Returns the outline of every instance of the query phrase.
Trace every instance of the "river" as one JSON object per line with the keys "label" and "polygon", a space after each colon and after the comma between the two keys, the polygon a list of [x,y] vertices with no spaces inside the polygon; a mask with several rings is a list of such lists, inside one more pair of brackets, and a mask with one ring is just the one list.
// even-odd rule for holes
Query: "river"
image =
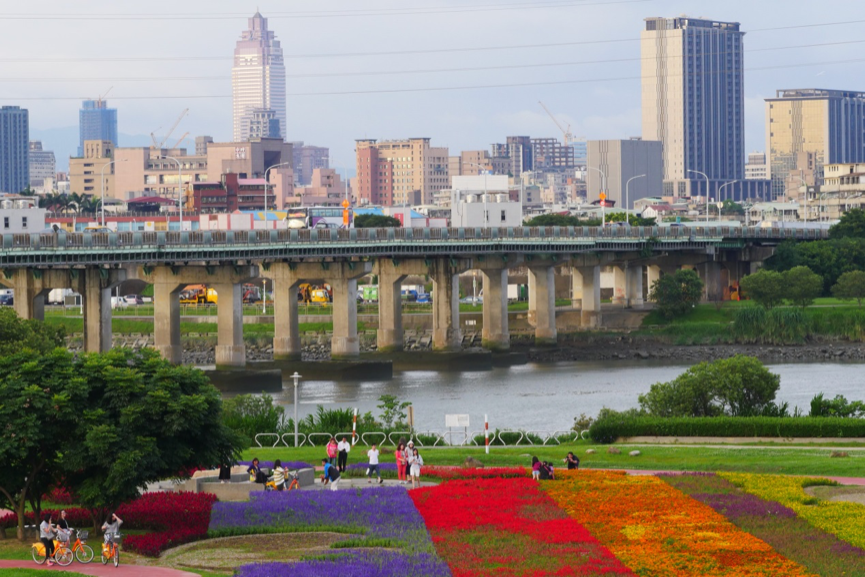
{"label": "river", "polygon": [[[568,430],[573,424],[574,418],[582,413],[595,417],[603,406],[621,410],[638,406],[638,396],[648,391],[652,383],[672,380],[687,369],[689,365],[672,365],[659,361],[616,361],[612,362],[576,362],[545,364],[531,364],[480,372],[449,372],[415,371],[395,372],[393,380],[383,381],[334,381],[318,380],[302,381],[298,390],[300,417],[315,412],[317,404],[332,408],[357,407],[361,413],[371,410],[376,417],[379,412],[376,406],[381,395],[390,394],[413,404],[417,430],[445,430],[445,414],[470,414],[472,430],[482,430],[484,413],[490,417],[490,428],[545,430]],[[797,406],[807,415],[812,397],[822,391],[828,398],[840,394],[851,400],[865,400],[865,365],[857,363],[804,363],[766,365],[782,379],[777,401],[790,403],[791,410]],[[284,406],[288,415],[293,415],[293,386],[290,381],[283,384],[282,392],[272,393],[279,405]]]}

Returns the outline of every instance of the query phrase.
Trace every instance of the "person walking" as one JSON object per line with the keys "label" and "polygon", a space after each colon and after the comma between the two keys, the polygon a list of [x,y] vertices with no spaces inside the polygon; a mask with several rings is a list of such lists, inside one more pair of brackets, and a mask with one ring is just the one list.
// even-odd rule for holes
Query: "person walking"
{"label": "person walking", "polygon": [[335,465],[338,453],[338,444],[333,436],[328,443],[326,449],[327,453],[327,457],[331,465]]}
{"label": "person walking", "polygon": [[410,473],[412,485],[413,488],[420,488],[420,483],[421,467],[423,464],[423,460],[419,453],[418,449],[414,448],[412,454],[409,458]]}
{"label": "person walking", "polygon": [[322,463],[324,468],[323,475],[323,484],[329,484],[332,491],[336,491],[337,489],[338,482],[341,478],[341,476],[337,466],[332,465],[327,459],[322,459]]}
{"label": "person walking", "polygon": [[54,554],[54,534],[56,530],[56,526],[52,524],[53,518],[51,513],[44,513],[42,522],[40,524],[40,540],[44,547],[45,551],[45,557],[48,566],[52,566],[55,563],[51,560]]}
{"label": "person walking", "polygon": [[379,468],[379,455],[381,454],[374,443],[371,448],[367,453],[368,459],[368,470],[367,468],[368,483],[372,483],[372,476],[374,472],[377,477],[380,485],[383,482]]}
{"label": "person walking", "polygon": [[407,461],[406,456],[405,445],[400,442],[395,452],[396,465],[397,467],[398,481],[403,484],[407,483],[406,468]]}
{"label": "person walking", "polygon": [[347,441],[345,437],[342,437],[341,441],[339,442],[337,447],[338,451],[338,471],[343,474],[346,471],[348,454],[351,449],[351,444]]}

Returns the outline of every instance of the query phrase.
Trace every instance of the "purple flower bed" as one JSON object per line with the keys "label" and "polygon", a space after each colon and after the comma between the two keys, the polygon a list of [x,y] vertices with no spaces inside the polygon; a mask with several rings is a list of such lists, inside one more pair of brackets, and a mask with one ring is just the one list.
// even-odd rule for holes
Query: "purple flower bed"
{"label": "purple flower bed", "polygon": [[[283,468],[291,470],[294,470],[306,468],[314,468],[313,466],[305,462],[297,461],[287,461],[282,463]],[[259,461],[260,468],[273,469],[273,461]],[[249,461],[239,461],[238,464],[247,467],[251,466],[252,462],[251,460]]]}
{"label": "purple flower bed", "polygon": [[865,575],[865,551],[841,540],[835,536],[813,526],[790,509],[776,502],[765,500],[745,492],[725,479],[715,476],[679,475],[662,477],[664,481],[695,499],[710,506],[740,528],[762,540],[789,559],[824,577],[848,577],[852,575]]}
{"label": "purple flower bed", "polygon": [[335,555],[328,559],[311,560],[294,563],[266,563],[246,565],[239,568],[236,577],[271,577],[279,575],[301,575],[305,577],[450,577],[451,573],[446,564],[434,554],[421,554],[408,555],[391,551],[368,551],[358,550],[347,554]]}

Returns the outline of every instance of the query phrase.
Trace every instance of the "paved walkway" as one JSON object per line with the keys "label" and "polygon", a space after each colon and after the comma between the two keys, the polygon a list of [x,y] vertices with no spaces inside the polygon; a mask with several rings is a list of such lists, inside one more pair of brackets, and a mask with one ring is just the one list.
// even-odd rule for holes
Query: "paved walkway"
{"label": "paved walkway", "polygon": [[121,565],[117,568],[110,564],[103,566],[98,559],[89,564],[82,564],[75,562],[65,568],[58,565],[50,567],[46,565],[38,565],[31,561],[18,561],[0,560],[0,568],[43,569],[47,571],[73,572],[96,577],[199,577],[197,574],[168,568],[130,565],[123,565],[121,555]]}

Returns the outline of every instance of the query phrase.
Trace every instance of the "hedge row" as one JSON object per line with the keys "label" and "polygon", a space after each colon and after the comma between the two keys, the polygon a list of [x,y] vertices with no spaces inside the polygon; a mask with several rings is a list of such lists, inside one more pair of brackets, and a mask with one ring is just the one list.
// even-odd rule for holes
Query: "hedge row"
{"label": "hedge row", "polygon": [[664,418],[660,417],[613,417],[596,421],[589,430],[592,441],[599,443],[612,443],[618,439],[641,436],[676,437],[760,437],[799,438],[807,437],[822,438],[865,438],[865,419],[839,418],[785,417],[787,418],[763,417]]}

